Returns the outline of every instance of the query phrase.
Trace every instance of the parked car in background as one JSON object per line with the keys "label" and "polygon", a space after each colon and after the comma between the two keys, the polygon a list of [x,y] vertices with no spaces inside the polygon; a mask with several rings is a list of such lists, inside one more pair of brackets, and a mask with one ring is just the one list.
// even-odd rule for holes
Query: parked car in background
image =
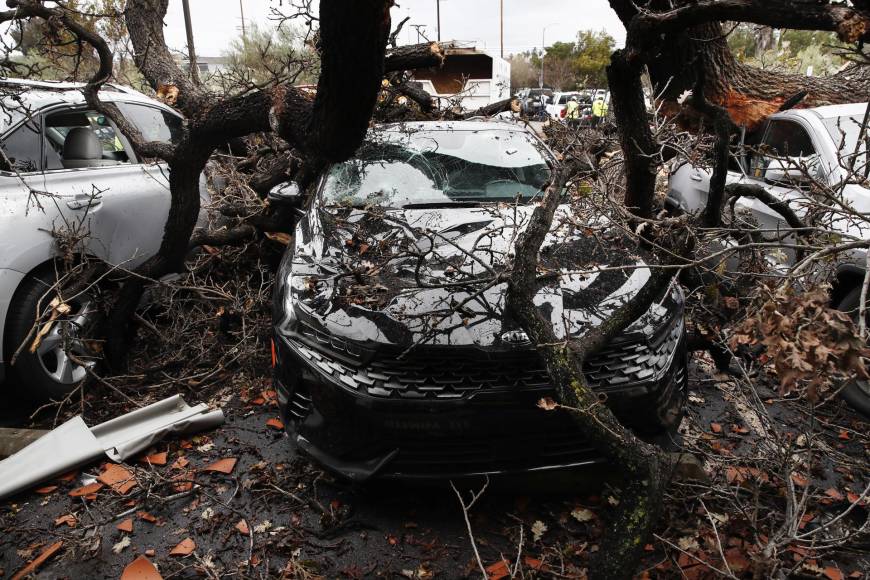
{"label": "parked car in background", "polygon": [[[830,200],[814,198],[808,182],[811,178],[826,186],[850,207],[849,211],[834,211],[817,216],[820,225],[852,239],[870,240],[870,190],[867,186],[868,152],[867,133],[860,143],[867,103],[860,103],[791,110],[771,115],[761,133],[760,141],[738,158],[732,160],[727,176],[727,183],[745,183],[762,187],[777,199],[787,202],[798,216],[804,216],[810,204],[817,208],[831,205]],[[835,267],[835,283],[831,298],[833,307],[855,314],[859,309],[861,289],[866,272],[867,254],[866,249],[855,249],[838,255]],[[709,170],[684,163],[670,175],[668,205],[683,212],[696,213],[703,211],[707,203],[711,174]],[[782,230],[789,228],[783,217],[757,198],[741,197],[735,205],[739,215],[745,216],[760,230],[758,235],[770,241],[782,237]],[[844,389],[844,397],[856,408],[870,416],[870,385],[862,380]],[[796,256],[791,249],[769,254],[768,258],[787,268]],[[861,179],[854,179],[854,168],[858,168]],[[793,233],[787,239],[794,241]]]}
{"label": "parked car in background", "polygon": [[[158,251],[170,204],[167,166],[138,158],[128,140],[110,119],[87,106],[78,84],[3,79],[0,88],[4,111],[0,118],[0,326],[0,379],[5,389],[37,402],[65,396],[87,376],[87,367],[94,364],[94,350],[83,337],[99,316],[89,292],[64,297],[66,304],[54,306],[53,321],[45,327],[35,352],[30,352],[37,312],[50,312],[58,258],[70,250],[121,268],[134,268]],[[107,86],[99,93],[102,100],[116,104],[124,116],[150,141],[175,142],[180,136],[183,119],[174,110],[130,88]],[[66,234],[81,240],[79,247],[65,249],[59,241]],[[26,338],[29,344],[21,349],[13,366],[9,362]],[[206,202],[208,194],[203,178],[200,192]]]}
{"label": "parked car in background", "polygon": [[548,103],[545,107],[547,113],[550,118],[556,120],[564,119],[564,112],[571,97],[576,97],[580,105],[581,115],[583,110],[591,107],[591,102],[586,96],[579,92],[557,92],[549,99]]}
{"label": "parked car in background", "polygon": [[552,89],[544,88],[536,88],[532,89],[528,89],[519,95],[523,115],[527,117],[541,117],[545,115],[545,109],[546,105],[553,93]]}
{"label": "parked car in background", "polygon": [[[317,187],[278,270],[274,299],[274,382],[290,433],[301,449],[342,476],[361,481],[374,476],[412,479],[555,470],[599,462],[600,456],[565,415],[543,413],[534,405],[541,397],[554,395],[547,369],[525,333],[504,310],[506,284],[500,283],[476,294],[473,286],[443,284],[464,272],[469,275],[498,267],[512,252],[511,244],[525,227],[549,176],[554,156],[527,127],[497,122],[469,121],[419,123],[376,127],[354,159],[331,166]],[[591,386],[603,395],[622,420],[643,434],[665,433],[679,424],[686,390],[686,353],[682,292],[673,284],[643,315],[583,368]],[[559,335],[578,338],[643,288],[651,273],[642,258],[607,246],[558,216],[542,251],[550,271],[569,271],[579,255],[601,269],[592,276],[564,275],[543,285],[538,296]],[[341,272],[378,270],[378,279],[359,284]],[[299,196],[298,187],[289,183],[274,195]],[[560,207],[559,216],[572,214],[567,204]]]}

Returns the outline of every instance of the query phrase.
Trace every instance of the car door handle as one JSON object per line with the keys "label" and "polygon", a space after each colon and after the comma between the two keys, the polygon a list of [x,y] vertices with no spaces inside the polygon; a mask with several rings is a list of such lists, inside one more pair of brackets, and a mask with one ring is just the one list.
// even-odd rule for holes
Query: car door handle
{"label": "car door handle", "polygon": [[94,208],[102,203],[102,198],[80,194],[75,196],[71,201],[67,201],[67,206],[71,209],[76,210],[88,208]]}
{"label": "car door handle", "polygon": [[696,182],[700,182],[703,181],[703,177],[701,174],[697,173],[693,173],[690,175],[690,179]]}

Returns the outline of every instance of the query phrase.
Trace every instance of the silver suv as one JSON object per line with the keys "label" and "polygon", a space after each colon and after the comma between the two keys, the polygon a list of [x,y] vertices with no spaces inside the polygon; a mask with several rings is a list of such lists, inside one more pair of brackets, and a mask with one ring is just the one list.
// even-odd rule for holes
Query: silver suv
{"label": "silver suv", "polygon": [[[129,142],[110,119],[88,107],[78,84],[5,79],[1,81],[0,154],[0,381],[31,400],[42,400],[63,396],[84,379],[93,360],[76,338],[96,315],[87,294],[77,295],[62,304],[52,303],[56,264],[63,248],[58,242],[65,232],[81,240],[79,251],[113,266],[132,269],[157,252],[170,206],[167,165],[138,159]],[[106,86],[99,98],[115,103],[146,140],[172,142],[179,138],[183,120],[173,109],[127,87]],[[53,322],[35,327],[37,312],[50,314]],[[201,177],[200,194],[206,198],[205,181]],[[17,351],[14,365],[8,364]]]}
{"label": "silver suv", "polygon": [[[761,134],[761,140],[753,147],[743,147],[745,153],[738,159],[733,159],[727,175],[727,183],[761,186],[777,200],[786,202],[799,217],[805,217],[812,209],[813,225],[833,233],[832,239],[847,241],[870,240],[870,190],[867,177],[870,172],[870,133],[863,129],[868,109],[867,102],[784,111],[771,116]],[[837,255],[831,305],[843,311],[857,314],[868,261],[866,248],[856,248]],[[710,170],[684,163],[671,174],[667,202],[672,208],[691,213],[701,212],[706,206],[711,176]],[[789,227],[782,215],[758,199],[742,196],[735,204],[737,218],[756,226],[760,237],[768,241],[780,240]],[[862,381],[847,387],[843,395],[855,408],[870,416],[870,384]],[[767,258],[781,269],[794,265],[795,252],[788,250],[768,253]],[[788,245],[793,233],[782,240]]]}

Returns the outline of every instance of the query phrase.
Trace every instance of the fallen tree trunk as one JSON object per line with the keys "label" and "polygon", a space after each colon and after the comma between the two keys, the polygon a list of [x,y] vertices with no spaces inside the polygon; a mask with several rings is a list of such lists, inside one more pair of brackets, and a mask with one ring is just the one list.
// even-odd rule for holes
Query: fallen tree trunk
{"label": "fallen tree trunk", "polygon": [[473,111],[464,114],[461,118],[468,119],[478,117],[490,117],[508,111],[519,112],[520,107],[518,99],[512,97],[485,106]]}
{"label": "fallen tree trunk", "polygon": [[443,50],[439,43],[434,42],[410,45],[400,47],[388,50],[384,60],[384,67],[386,72],[393,72],[426,68],[439,67],[443,65],[445,59],[445,55]]}
{"label": "fallen tree trunk", "polygon": [[865,67],[852,66],[833,76],[815,77],[764,70],[738,62],[728,45],[726,31],[720,23],[727,20],[760,24],[773,27],[831,31],[837,33],[842,41],[850,43],[866,40],[870,30],[870,8],[860,2],[850,6],[825,2],[797,2],[793,0],[769,0],[687,1],[653,0],[641,11],[632,0],[610,0],[611,5],[631,35],[643,42],[634,56],[647,64],[655,95],[663,99],[665,113],[675,114],[681,110],[678,100],[685,92],[694,89],[702,70],[706,98],[713,104],[725,108],[735,124],[754,129],[769,115],[776,112],[794,95],[805,92],[806,96],[797,107],[809,107],[866,100],[870,90],[870,76]]}

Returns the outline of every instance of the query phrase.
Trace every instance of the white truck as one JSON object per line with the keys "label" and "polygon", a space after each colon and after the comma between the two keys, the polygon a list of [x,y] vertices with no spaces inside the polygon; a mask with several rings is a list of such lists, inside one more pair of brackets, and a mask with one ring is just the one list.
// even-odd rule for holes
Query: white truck
{"label": "white truck", "polygon": [[484,50],[479,50],[472,44],[454,41],[442,44],[446,57],[442,67],[435,69],[422,69],[414,72],[414,79],[422,84],[423,89],[441,101],[443,106],[450,106],[457,101],[463,110],[472,111],[511,97],[511,67],[509,62]]}
{"label": "white truck", "polygon": [[[778,200],[784,201],[800,217],[806,217],[808,207],[815,207],[813,224],[832,232],[843,241],[870,240],[870,190],[867,179],[870,168],[870,133],[864,129],[868,110],[867,102],[784,111],[768,117],[759,143],[751,147],[743,147],[745,153],[732,160],[727,176],[727,184],[747,184],[760,186]],[[831,302],[836,309],[855,314],[859,309],[861,289],[866,273],[867,249],[857,248],[837,255]],[[711,174],[710,170],[685,163],[671,173],[667,202],[671,207],[689,213],[702,212],[707,203]],[[758,199],[742,196],[735,204],[736,215],[757,227],[759,236],[770,241],[783,238],[790,228],[782,215]],[[857,409],[870,416],[870,383],[858,381],[844,389],[844,397]],[[770,252],[769,258],[786,269],[794,262],[794,251]],[[820,195],[808,186],[810,180],[823,186],[824,194]]]}

